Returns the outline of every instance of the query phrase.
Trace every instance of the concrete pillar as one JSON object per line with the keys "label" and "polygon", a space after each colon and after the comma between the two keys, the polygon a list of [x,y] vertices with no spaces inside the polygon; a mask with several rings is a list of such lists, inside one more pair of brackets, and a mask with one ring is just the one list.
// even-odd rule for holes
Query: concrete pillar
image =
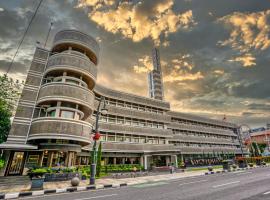
{"label": "concrete pillar", "polygon": [[140,165],[143,166],[144,166],[144,156],[141,156],[140,159]]}
{"label": "concrete pillar", "polygon": [[147,155],[144,155],[144,169],[147,170],[148,168],[147,163],[148,165],[147,160]]}
{"label": "concrete pillar", "polygon": [[113,164],[116,165],[116,157],[114,157],[113,160]]}
{"label": "concrete pillar", "polygon": [[175,157],[175,167],[178,168],[178,159],[176,154]]}
{"label": "concrete pillar", "polygon": [[166,161],[166,165],[168,166],[170,164],[171,160],[169,156],[167,156],[165,157]]}
{"label": "concrete pillar", "polygon": [[43,160],[44,156],[44,150],[39,156],[38,166],[42,167]]}
{"label": "concrete pillar", "polygon": [[125,158],[122,158],[122,164],[125,164]]}
{"label": "concrete pillar", "polygon": [[52,167],[52,164],[54,152],[48,152],[48,161],[47,165],[48,167]]}

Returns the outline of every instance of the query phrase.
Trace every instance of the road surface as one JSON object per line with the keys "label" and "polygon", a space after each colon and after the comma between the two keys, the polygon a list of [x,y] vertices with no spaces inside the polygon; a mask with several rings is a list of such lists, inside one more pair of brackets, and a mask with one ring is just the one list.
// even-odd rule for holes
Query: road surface
{"label": "road surface", "polygon": [[270,199],[270,168],[259,168],[243,171],[239,171],[223,174],[208,175],[172,180],[141,184],[119,188],[105,189],[93,191],[88,191],[68,193],[61,193],[42,196],[38,196],[23,198],[19,198],[22,200],[30,199],[39,200],[255,200]]}

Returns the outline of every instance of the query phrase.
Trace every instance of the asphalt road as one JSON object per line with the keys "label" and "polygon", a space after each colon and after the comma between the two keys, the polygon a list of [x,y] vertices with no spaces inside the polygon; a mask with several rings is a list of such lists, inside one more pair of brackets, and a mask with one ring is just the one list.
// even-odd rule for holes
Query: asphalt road
{"label": "asphalt road", "polygon": [[149,183],[135,185],[122,188],[105,189],[93,191],[89,191],[69,193],[62,193],[36,197],[20,198],[23,199],[48,200],[124,200],[253,200],[270,199],[270,168],[257,168],[251,170],[234,172],[223,174],[210,175],[187,178],[168,181],[164,181]]}

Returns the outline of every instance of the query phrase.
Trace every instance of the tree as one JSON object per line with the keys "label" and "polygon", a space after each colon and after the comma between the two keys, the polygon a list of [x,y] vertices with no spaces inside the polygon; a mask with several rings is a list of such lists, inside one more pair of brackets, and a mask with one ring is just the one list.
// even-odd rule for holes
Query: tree
{"label": "tree", "polygon": [[0,76],[0,143],[2,143],[6,141],[11,124],[10,118],[14,113],[17,103],[18,98],[20,93],[22,83],[21,85],[18,80],[16,82],[5,74],[5,75]]}
{"label": "tree", "polygon": [[102,150],[102,144],[101,141],[98,148],[97,159],[97,166],[96,170],[97,168],[96,175],[98,177],[100,177],[101,168],[101,164]]}

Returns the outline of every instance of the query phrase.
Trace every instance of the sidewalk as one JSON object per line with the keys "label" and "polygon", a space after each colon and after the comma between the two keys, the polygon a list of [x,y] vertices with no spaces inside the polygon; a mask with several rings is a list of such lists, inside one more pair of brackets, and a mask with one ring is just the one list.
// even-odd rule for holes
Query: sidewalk
{"label": "sidewalk", "polygon": [[[180,173],[169,174],[165,174],[152,176],[148,176],[131,178],[124,178],[120,179],[106,178],[96,179],[96,184],[97,188],[102,187],[105,185],[112,185],[116,187],[122,184],[132,185],[150,182],[154,182],[158,181],[167,180],[177,179],[196,176],[204,175],[207,170],[201,170],[201,171],[179,172]],[[44,185],[44,190],[56,189],[60,189],[69,187],[71,186],[70,181],[60,181],[58,182],[45,182]],[[0,188],[0,193],[12,193],[16,192],[29,191],[31,187],[30,183],[25,185],[13,186],[11,187],[13,188]],[[85,186],[89,185],[89,180],[83,180],[85,181],[81,181],[79,186]]]}

